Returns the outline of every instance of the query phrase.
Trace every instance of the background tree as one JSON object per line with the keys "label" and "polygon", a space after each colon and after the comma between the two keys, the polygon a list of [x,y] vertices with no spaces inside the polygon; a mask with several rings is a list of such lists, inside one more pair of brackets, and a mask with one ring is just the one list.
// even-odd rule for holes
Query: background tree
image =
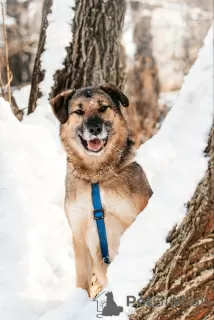
{"label": "background tree", "polygon": [[[153,277],[148,286],[140,292],[140,297],[145,300],[149,297],[157,303],[156,307],[149,307],[136,305],[136,314],[131,316],[129,320],[145,320],[149,319],[156,320],[169,320],[173,319],[178,320],[210,320],[214,319],[214,239],[214,126],[212,126],[207,148],[205,152],[210,158],[208,169],[204,177],[198,185],[194,195],[188,205],[188,211],[186,216],[182,223],[178,228],[174,228],[169,235],[167,241],[172,245],[155,266]],[[164,296],[168,298],[168,303],[174,296],[177,300],[182,301],[182,296],[185,296],[184,302],[177,307],[171,303],[164,304],[158,306],[158,301],[161,302],[160,296]]]}
{"label": "background tree", "polygon": [[97,85],[104,82],[113,82],[121,88],[124,84],[124,72],[120,63],[120,50],[121,52],[120,39],[124,20],[125,10],[125,0],[119,0],[95,1],[76,1],[75,14],[73,24],[73,42],[67,51],[67,56],[64,64],[65,68],[57,72],[55,76],[55,82],[52,93],[53,96],[65,89],[70,88],[78,88],[93,85]]}
{"label": "background tree", "polygon": [[[64,62],[64,68],[57,71],[54,77],[54,84],[51,95],[52,97],[65,89],[70,88],[78,88],[110,81],[123,88],[124,80],[124,72],[123,67],[120,62],[120,53],[121,49],[120,40],[125,12],[125,0],[99,1],[75,1],[75,13],[73,21],[71,21],[73,37],[73,40],[67,49],[67,55]],[[43,50],[44,41],[47,24],[46,15],[51,6],[50,1],[46,0],[44,6],[43,15],[40,38],[40,43],[33,74],[33,85],[31,90],[28,113],[33,112],[36,106],[36,102],[40,96],[38,84],[42,78],[41,62],[41,54]]]}
{"label": "background tree", "polygon": [[27,0],[23,1],[13,0],[7,0],[5,6],[7,15],[11,22],[6,25],[7,32],[9,55],[9,64],[12,71],[13,77],[11,84],[13,86],[17,86],[24,85],[30,83],[32,74],[32,68],[34,63],[36,48],[37,50],[37,41],[40,22],[40,18],[42,5],[43,0]]}
{"label": "background tree", "polygon": [[151,13],[143,16],[144,9],[148,10],[151,6],[143,4],[139,1],[131,1],[131,13],[134,26],[133,31],[133,40],[136,48],[135,50],[134,61],[133,65],[128,72],[127,79],[126,89],[130,102],[130,108],[126,110],[127,119],[131,133],[135,140],[138,146],[143,142],[150,138],[156,131],[156,126],[159,119],[160,113],[158,102],[160,88],[159,84],[158,71],[152,50],[151,18],[152,19]]}

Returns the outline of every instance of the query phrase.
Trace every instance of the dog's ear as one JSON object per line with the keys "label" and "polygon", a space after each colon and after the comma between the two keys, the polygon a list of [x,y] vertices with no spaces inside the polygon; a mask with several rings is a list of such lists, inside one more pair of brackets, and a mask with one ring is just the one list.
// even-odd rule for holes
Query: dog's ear
{"label": "dog's ear", "polygon": [[101,84],[100,89],[101,89],[108,94],[111,98],[117,105],[121,104],[125,107],[128,107],[129,105],[129,101],[128,99],[119,88],[112,83],[107,83],[102,85]]}
{"label": "dog's ear", "polygon": [[68,90],[59,94],[54,98],[50,100],[50,103],[52,107],[54,113],[57,118],[60,122],[62,124],[66,123],[66,122],[68,118],[68,104],[75,92],[75,90]]}

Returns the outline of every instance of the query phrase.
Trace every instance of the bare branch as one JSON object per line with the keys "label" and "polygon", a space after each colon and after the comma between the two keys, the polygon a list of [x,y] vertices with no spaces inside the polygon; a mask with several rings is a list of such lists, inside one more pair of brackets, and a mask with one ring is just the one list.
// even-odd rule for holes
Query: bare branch
{"label": "bare branch", "polygon": [[8,100],[11,105],[11,91],[10,84],[12,80],[11,74],[9,66],[9,61],[8,48],[7,35],[5,21],[5,13],[3,3],[1,0],[1,12],[2,14],[3,30],[4,43],[5,51],[6,66],[7,74],[7,85],[6,85],[8,88]]}

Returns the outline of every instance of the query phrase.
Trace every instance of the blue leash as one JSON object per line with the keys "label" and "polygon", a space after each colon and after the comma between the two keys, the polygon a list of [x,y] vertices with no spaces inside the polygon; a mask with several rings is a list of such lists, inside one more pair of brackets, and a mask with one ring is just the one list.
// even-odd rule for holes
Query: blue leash
{"label": "blue leash", "polygon": [[96,183],[92,184],[92,200],[94,211],[93,209],[94,214],[94,218],[96,221],[97,227],[100,243],[101,252],[103,260],[106,264],[110,264],[110,262],[108,250],[108,244],[107,240],[105,224],[104,219],[104,212],[102,206],[100,195],[99,183]]}

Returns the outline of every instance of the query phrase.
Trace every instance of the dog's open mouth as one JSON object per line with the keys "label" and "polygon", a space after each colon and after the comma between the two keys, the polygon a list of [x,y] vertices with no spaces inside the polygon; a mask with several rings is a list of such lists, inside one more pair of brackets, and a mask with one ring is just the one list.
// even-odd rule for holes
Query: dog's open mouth
{"label": "dog's open mouth", "polygon": [[91,140],[86,140],[81,137],[83,136],[79,136],[82,143],[82,144],[86,150],[93,152],[98,152],[100,151],[106,146],[107,142],[107,138],[103,139],[95,138]]}

